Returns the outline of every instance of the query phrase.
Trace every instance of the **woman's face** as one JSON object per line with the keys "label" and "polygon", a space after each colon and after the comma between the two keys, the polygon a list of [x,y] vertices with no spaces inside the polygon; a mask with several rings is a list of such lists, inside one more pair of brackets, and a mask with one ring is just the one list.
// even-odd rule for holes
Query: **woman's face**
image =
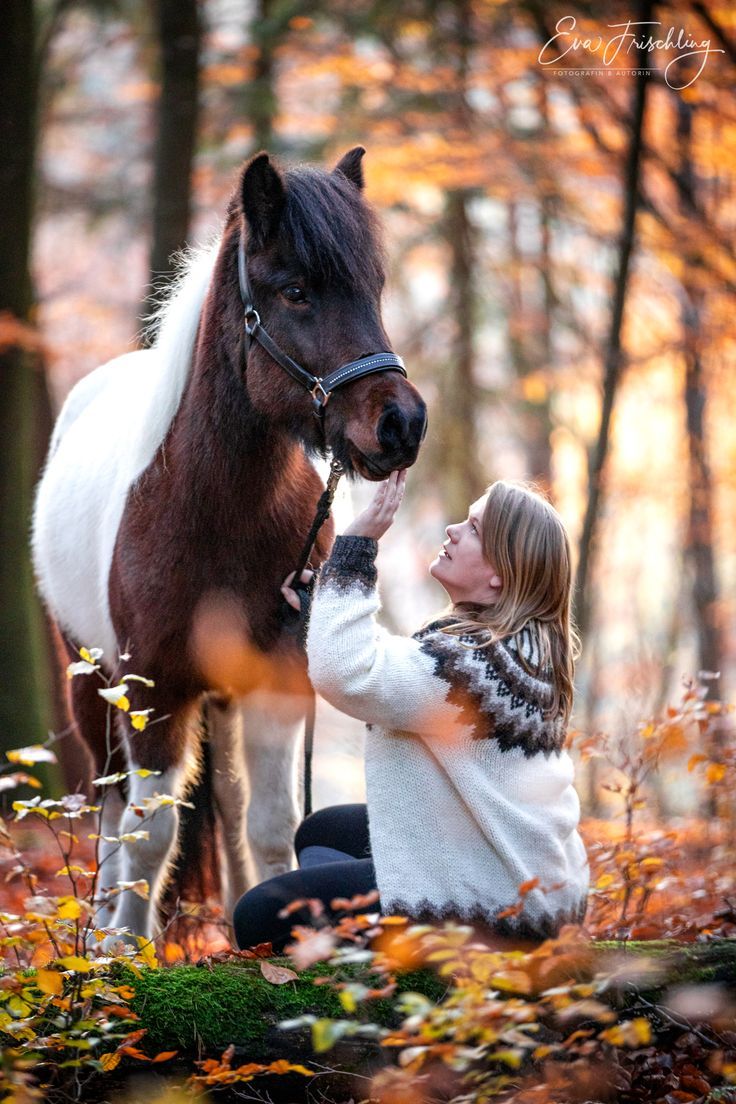
{"label": "woman's face", "polygon": [[439,554],[429,567],[430,574],[442,585],[453,603],[469,603],[487,605],[495,604],[499,600],[501,589],[501,580],[494,567],[484,558],[482,546],[482,518],[486,503],[487,494],[471,505],[466,521],[447,526],[447,538]]}

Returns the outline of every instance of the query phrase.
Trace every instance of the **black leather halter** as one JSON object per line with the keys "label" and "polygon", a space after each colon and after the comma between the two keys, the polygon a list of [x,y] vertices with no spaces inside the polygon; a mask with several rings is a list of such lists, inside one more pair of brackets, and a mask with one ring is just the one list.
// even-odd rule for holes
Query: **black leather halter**
{"label": "black leather halter", "polygon": [[312,374],[283,352],[263,327],[253,301],[253,297],[248,276],[243,242],[241,237],[238,248],[238,271],[241,297],[244,309],[244,325],[247,341],[246,350],[250,348],[251,341],[256,340],[289,375],[308,390],[313,400],[314,411],[320,423],[323,423],[325,408],[333,391],[339,387],[370,374],[391,370],[399,371],[405,378],[407,374],[402,358],[391,351],[381,351],[349,362],[321,377]]}

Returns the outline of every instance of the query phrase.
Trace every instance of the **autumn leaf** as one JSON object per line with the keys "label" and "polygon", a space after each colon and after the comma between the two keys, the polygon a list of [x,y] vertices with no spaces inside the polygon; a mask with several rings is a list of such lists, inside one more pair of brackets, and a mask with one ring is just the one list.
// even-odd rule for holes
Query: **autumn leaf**
{"label": "autumn leaf", "polygon": [[21,771],[22,772],[15,772],[0,777],[0,793],[21,785],[29,785],[33,788],[39,789],[42,784],[37,778]]}
{"label": "autumn leaf", "polygon": [[55,970],[38,969],[36,975],[36,983],[39,989],[46,994],[54,996],[62,996],[63,992],[63,979],[60,973]]}
{"label": "autumn leaf", "polygon": [[280,967],[273,964],[264,959],[260,960],[260,969],[264,978],[272,984],[277,985],[281,985],[291,981],[298,980],[298,975],[292,970],[284,967]]}
{"label": "autumn leaf", "polygon": [[63,919],[77,919],[82,915],[83,909],[82,903],[76,898],[72,896],[68,896],[59,899],[58,916]]}
{"label": "autumn leaf", "polygon": [[120,1047],[118,1052],[119,1054],[134,1058],[140,1061],[150,1062],[152,1060],[145,1053],[135,1046],[124,1045]]}
{"label": "autumn leaf", "polygon": [[532,985],[530,977],[523,970],[503,970],[491,975],[489,983],[491,987],[499,990],[527,994],[531,993]]}
{"label": "autumn leaf", "polygon": [[109,703],[124,711],[129,711],[130,703],[126,695],[128,690],[127,684],[123,682],[113,687],[99,688],[98,691],[99,696]]}
{"label": "autumn leaf", "polygon": [[39,745],[32,745],[26,747],[10,750],[6,752],[7,759],[13,763],[18,763],[25,766],[32,766],[37,763],[43,762],[56,763],[57,759],[55,753],[49,748]]}
{"label": "autumn leaf", "polygon": [[646,1045],[651,1042],[651,1027],[648,1020],[642,1017],[635,1018],[615,1025],[601,1032],[600,1037],[614,1046],[638,1047]]}
{"label": "autumn leaf", "polygon": [[142,710],[132,711],[129,714],[132,727],[139,731],[144,731],[149,722],[149,716],[153,711],[151,708]]}
{"label": "autumn leaf", "polygon": [[714,784],[720,782],[723,778],[727,769],[723,763],[715,762],[711,762],[706,769],[706,779],[709,784]]}
{"label": "autumn leaf", "polygon": [[87,973],[92,970],[92,965],[90,961],[80,956],[70,955],[57,959],[58,963],[67,970]]}

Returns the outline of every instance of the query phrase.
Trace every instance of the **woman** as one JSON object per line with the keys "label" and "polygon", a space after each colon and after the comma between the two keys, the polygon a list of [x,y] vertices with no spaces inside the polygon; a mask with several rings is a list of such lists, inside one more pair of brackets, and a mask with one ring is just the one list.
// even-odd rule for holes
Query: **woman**
{"label": "woman", "polygon": [[[579,801],[573,786],[573,765],[563,745],[572,704],[576,639],[570,616],[572,578],[568,538],[559,515],[543,497],[525,485],[498,481],[470,508],[467,519],[446,529],[447,539],[429,569],[451,600],[449,611],[408,638],[392,635],[377,625],[376,544],[391,525],[404,492],[405,471],[380,484],[372,502],[338,539],[318,578],[312,602],[307,642],[310,677],[317,691],[341,711],[367,722],[366,759],[367,805],[340,805],[313,813],[299,826],[294,843],[300,868],[255,886],[236,905],[234,927],[240,948],[271,940],[277,953],[287,944],[292,925],[310,922],[305,910],[278,917],[285,904],[299,898],[318,898],[325,903],[378,889],[381,899],[374,909],[423,921],[460,920],[501,945],[505,938],[538,941],[556,934],[564,923],[583,922],[589,873],[584,846],[578,833]],[[283,589],[292,606],[299,607],[288,578]]]}

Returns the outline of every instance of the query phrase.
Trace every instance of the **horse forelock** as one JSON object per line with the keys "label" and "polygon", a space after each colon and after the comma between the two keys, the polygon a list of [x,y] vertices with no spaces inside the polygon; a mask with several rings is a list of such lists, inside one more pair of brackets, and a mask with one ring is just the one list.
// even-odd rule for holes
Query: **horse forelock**
{"label": "horse forelock", "polygon": [[278,233],[278,244],[292,255],[306,276],[325,283],[336,280],[351,290],[364,289],[372,295],[380,294],[384,276],[384,255],[377,216],[355,186],[340,173],[330,173],[317,169],[299,167],[285,172],[286,199]]}

